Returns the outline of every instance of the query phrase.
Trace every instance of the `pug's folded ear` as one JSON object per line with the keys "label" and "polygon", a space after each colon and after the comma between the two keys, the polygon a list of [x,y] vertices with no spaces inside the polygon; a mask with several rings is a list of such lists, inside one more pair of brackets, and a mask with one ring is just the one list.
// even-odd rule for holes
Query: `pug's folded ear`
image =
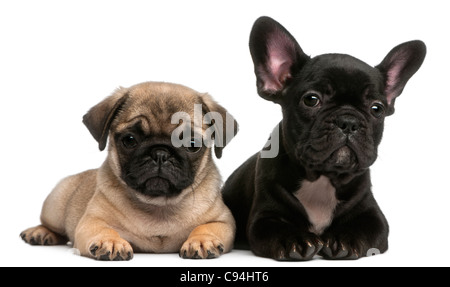
{"label": "pug's folded ear", "polygon": [[108,97],[98,104],[93,107],[85,114],[83,118],[83,122],[86,126],[96,141],[98,142],[100,151],[102,151],[105,149],[110,128],[112,122],[116,116],[118,112],[125,102],[128,97],[127,89],[123,88],[118,88],[112,95]]}
{"label": "pug's folded ear", "polygon": [[203,103],[203,108],[205,115],[204,122],[209,125],[213,126],[214,134],[212,135],[214,139],[214,149],[216,157],[220,159],[222,155],[223,148],[234,138],[238,131],[238,124],[234,117],[223,107],[216,102],[212,98],[209,94],[204,94],[201,96]]}

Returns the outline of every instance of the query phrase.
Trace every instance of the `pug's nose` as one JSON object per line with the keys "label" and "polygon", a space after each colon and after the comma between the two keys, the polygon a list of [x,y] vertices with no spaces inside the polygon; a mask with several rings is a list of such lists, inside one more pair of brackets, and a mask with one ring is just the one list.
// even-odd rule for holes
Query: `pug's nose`
{"label": "pug's nose", "polygon": [[349,135],[356,133],[360,128],[360,124],[357,118],[353,116],[349,115],[344,115],[339,117],[336,121],[336,125],[344,134]]}
{"label": "pug's nose", "polygon": [[161,165],[167,161],[170,155],[170,153],[168,149],[160,147],[156,148],[154,148],[151,152],[151,156],[153,160],[157,163]]}

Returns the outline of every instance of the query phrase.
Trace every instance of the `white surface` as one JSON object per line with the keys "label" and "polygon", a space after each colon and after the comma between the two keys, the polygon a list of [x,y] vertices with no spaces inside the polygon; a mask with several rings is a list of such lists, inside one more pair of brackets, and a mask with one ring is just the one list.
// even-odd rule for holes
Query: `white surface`
{"label": "white surface", "polygon": [[[450,201],[449,174],[449,116],[450,98],[448,86],[449,44],[448,29],[450,23],[446,1],[268,1],[181,1],[18,1],[0,1],[0,132],[0,217],[2,254],[0,266],[56,265],[60,266],[356,266],[449,265],[450,250],[446,247],[449,236]],[[138,254],[131,262],[98,262],[69,254],[69,247],[32,247],[22,242],[18,234],[26,228],[38,224],[41,205],[53,186],[64,176],[100,166],[107,154],[98,151],[96,143],[81,122],[81,118],[88,109],[108,95],[118,86],[128,86],[148,80],[176,82],[210,94],[227,108],[240,122],[240,132],[225,150],[223,158],[217,162],[225,178],[247,158],[260,149],[281,117],[280,108],[257,97],[252,63],[248,49],[248,38],[253,22],[261,15],[268,15],[282,23],[297,39],[305,52],[313,56],[330,52],[348,53],[374,65],[378,64],[393,47],[405,41],[420,39],[428,45],[428,54],[423,66],[411,80],[396,105],[396,114],[386,120],[386,131],[379,152],[379,158],[372,170],[373,192],[390,224],[390,248],[387,254],[350,262],[317,260],[303,263],[282,263],[253,256],[249,252],[235,251],[216,260],[200,261],[184,260],[175,255]]]}

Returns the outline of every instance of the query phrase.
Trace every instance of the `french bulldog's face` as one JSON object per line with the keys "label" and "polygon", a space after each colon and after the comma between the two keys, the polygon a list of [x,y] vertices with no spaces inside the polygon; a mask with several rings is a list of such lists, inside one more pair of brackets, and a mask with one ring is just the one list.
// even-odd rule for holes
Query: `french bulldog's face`
{"label": "french bulldog's face", "polygon": [[344,175],[350,173],[354,174],[371,166],[377,157],[377,149],[382,137],[384,118],[386,114],[388,105],[384,92],[382,78],[376,69],[352,57],[345,55],[323,55],[315,58],[306,64],[296,78],[284,92],[280,103],[283,108],[284,118],[283,127],[286,144],[293,148],[296,159],[304,166],[311,170],[333,177]]}
{"label": "french bulldog's face", "polygon": [[254,25],[250,38],[250,49],[255,66],[258,92],[261,97],[281,105],[283,112],[283,119],[282,123],[284,148],[291,157],[306,169],[307,173],[316,176],[322,174],[334,179],[346,180],[371,166],[377,157],[377,148],[381,140],[385,117],[394,113],[394,103],[410,78],[420,68],[426,53],[426,48],[423,42],[419,41],[408,42],[395,47],[378,66],[373,67],[349,55],[337,54],[327,54],[311,58],[304,53],[295,39],[285,28],[271,18],[262,17]]}

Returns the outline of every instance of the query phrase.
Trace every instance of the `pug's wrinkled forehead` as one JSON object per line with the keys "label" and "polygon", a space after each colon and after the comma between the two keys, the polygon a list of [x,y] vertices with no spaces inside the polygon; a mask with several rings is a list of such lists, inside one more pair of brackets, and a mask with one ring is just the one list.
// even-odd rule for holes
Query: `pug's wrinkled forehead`
{"label": "pug's wrinkled forehead", "polygon": [[139,125],[142,130],[149,134],[153,134],[170,135],[178,125],[172,123],[172,117],[178,113],[184,113],[188,115],[193,128],[195,126],[196,132],[201,132],[209,127],[205,124],[195,125],[195,119],[196,105],[202,105],[201,113],[205,114],[207,109],[202,100],[201,94],[189,88],[179,85],[160,83],[144,83],[124,90],[123,93],[128,99],[120,109],[112,127],[118,132],[135,125]]}

